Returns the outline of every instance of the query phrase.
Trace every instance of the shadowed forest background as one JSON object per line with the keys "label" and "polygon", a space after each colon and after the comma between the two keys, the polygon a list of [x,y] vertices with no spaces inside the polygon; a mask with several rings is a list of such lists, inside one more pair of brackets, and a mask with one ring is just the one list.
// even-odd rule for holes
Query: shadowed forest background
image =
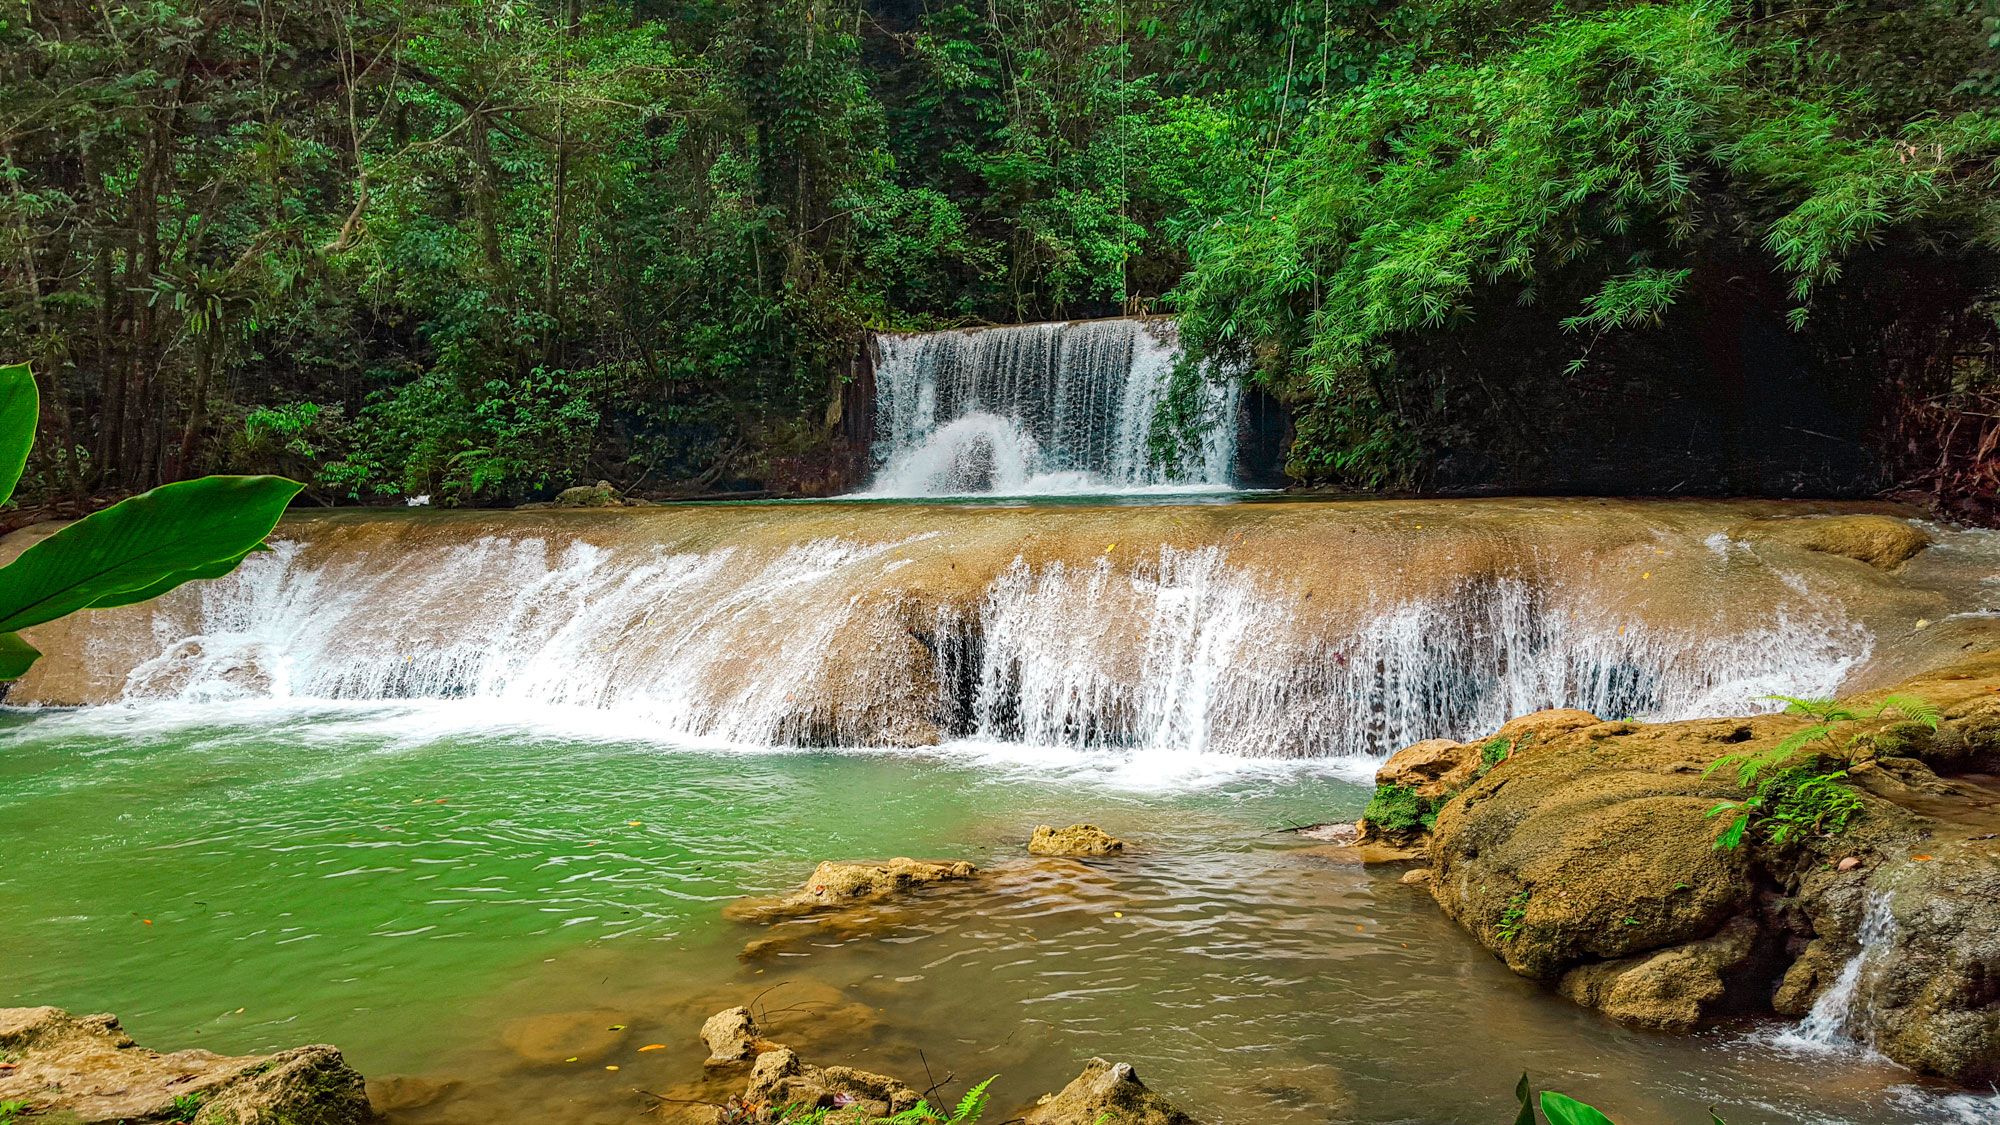
{"label": "shadowed forest background", "polygon": [[[1142,312],[1178,315],[1194,381],[1201,358],[1249,373],[1294,482],[1367,489],[1930,494],[1948,511],[1990,520],[2000,479],[2000,386],[1993,366],[2000,189],[1996,7],[1985,0],[1542,3],[1529,0],[729,0],[645,2],[155,0],[6,4],[0,26],[0,354],[35,364],[46,407],[24,498],[58,508],[211,471],[287,473],[326,504],[428,494],[438,503],[509,504],[600,477],[646,496],[736,489],[820,493],[855,484],[872,333]],[[1170,397],[1157,429],[1214,423],[1177,409]]]}

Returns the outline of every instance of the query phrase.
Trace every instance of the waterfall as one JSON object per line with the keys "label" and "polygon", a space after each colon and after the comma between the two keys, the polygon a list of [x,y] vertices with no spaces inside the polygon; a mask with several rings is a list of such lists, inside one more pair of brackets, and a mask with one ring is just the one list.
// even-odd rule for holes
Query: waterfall
{"label": "waterfall", "polygon": [[1866,968],[1890,951],[1896,930],[1888,893],[1874,890],[1867,897],[1858,939],[1859,949],[1844,965],[1833,983],[1824,990],[1798,1026],[1778,1037],[1780,1045],[1811,1050],[1872,1050],[1872,1032],[1861,990]]}
{"label": "waterfall", "polygon": [[[1624,602],[1626,582],[1588,582],[1592,567],[1495,556],[1459,539],[1414,586],[1411,557],[1323,523],[1302,524],[1268,547],[1285,570],[1255,567],[1225,545],[1121,544],[1097,538],[1106,528],[1180,527],[1188,514],[1149,508],[1096,509],[1018,519],[1016,510],[941,509],[923,518],[882,507],[877,535],[823,533],[855,522],[854,509],[686,511],[575,517],[566,533],[531,533],[499,516],[308,521],[227,578],[185,588],[156,603],[81,617],[86,634],[43,642],[52,651],[80,651],[119,679],[107,696],[128,701],[434,701],[466,723],[511,716],[624,730],[639,738],[746,746],[911,746],[968,741],[1035,748],[1201,756],[1370,759],[1427,737],[1469,738],[1534,709],[1571,705],[1615,717],[1675,718],[1759,710],[1768,691],[1829,696],[1870,652],[1869,634],[1823,593],[1797,594],[1793,575],[1689,543],[1677,555],[1697,578],[1660,606]],[[1071,525],[1096,555],[1052,557],[1024,549],[1022,531]],[[64,700],[30,679],[12,701]],[[1647,538],[1643,566],[1675,566]],[[1735,573],[1727,591],[1705,575]],[[1779,600],[1752,610],[1755,590]]]}
{"label": "waterfall", "polygon": [[1236,454],[1238,389],[1233,380],[1204,376],[1195,387],[1201,437],[1160,459],[1153,444],[1155,418],[1165,402],[1180,349],[1171,321],[1113,319],[878,337],[876,475],[866,494],[884,496],[1112,492],[1151,488],[1227,488]]}

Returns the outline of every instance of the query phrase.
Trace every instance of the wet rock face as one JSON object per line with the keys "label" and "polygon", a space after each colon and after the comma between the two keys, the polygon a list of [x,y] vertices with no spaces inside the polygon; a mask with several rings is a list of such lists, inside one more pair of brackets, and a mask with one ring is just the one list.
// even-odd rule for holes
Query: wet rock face
{"label": "wet rock face", "polygon": [[197,1049],[164,1054],[137,1046],[110,1015],[74,1016],[53,1007],[0,1009],[0,1046],[16,1065],[0,1075],[0,1101],[24,1100],[34,1116],[93,1125],[132,1121],[190,1120],[197,1125],[359,1125],[375,1120],[361,1076],[346,1065],[338,1049],[323,1045],[301,1047],[265,1056],[228,1057]]}
{"label": "wet rock face", "polygon": [[700,1036],[710,1053],[704,1064],[711,1067],[732,1065],[755,1059],[761,1051],[770,1049],[773,1045],[762,1038],[751,1014],[746,1007],[740,1006],[714,1014],[701,1027]]}
{"label": "wet rock face", "polygon": [[1094,824],[1076,824],[1060,829],[1047,825],[1037,826],[1027,846],[1030,854],[1046,856],[1103,856],[1123,853],[1125,842],[1105,832]]}
{"label": "wet rock face", "polygon": [[1114,1122],[1118,1125],[1197,1125],[1194,1119],[1145,1086],[1129,1063],[1113,1064],[1095,1057],[1088,1062],[1080,1075],[1056,1094],[1045,1096],[1021,1118],[1028,1125],[1097,1125]]}
{"label": "wet rock face", "polygon": [[1531,716],[1540,733],[1442,804],[1428,843],[1432,892],[1445,912],[1518,973],[1552,983],[1562,995],[1636,1025],[1682,1032],[1746,1010],[1802,1017],[1860,955],[1865,904],[1887,895],[1894,926],[1866,952],[1848,1031],[1899,1063],[1976,1085],[2000,1080],[2000,843],[1991,812],[1997,790],[1977,777],[1939,779],[1925,764],[1991,763],[2000,747],[1993,721],[2000,694],[2000,659],[1987,653],[1898,688],[1939,705],[1944,725],[1919,737],[1883,722],[1882,757],[1854,767],[1848,789],[1861,810],[1844,831],[1831,835],[1806,829],[1784,842],[1756,829],[1738,849],[1713,846],[1724,819],[1707,815],[1720,800],[1744,798],[1728,769],[1707,777],[1706,766],[1723,755],[1773,746],[1801,723],[1779,716],[1657,724],[1560,722]]}
{"label": "wet rock face", "polygon": [[776,899],[747,899],[733,903],[724,910],[725,916],[737,921],[770,922],[886,899],[918,888],[936,884],[972,880],[978,873],[976,868],[966,861],[922,861],[900,856],[885,863],[825,861],[818,865],[802,889]]}
{"label": "wet rock face", "polygon": [[1943,844],[1931,860],[1904,868],[1891,894],[1892,946],[1871,959],[1860,993],[1874,1047],[1905,1065],[1980,1087],[2000,1081],[2000,853],[1988,846]]}

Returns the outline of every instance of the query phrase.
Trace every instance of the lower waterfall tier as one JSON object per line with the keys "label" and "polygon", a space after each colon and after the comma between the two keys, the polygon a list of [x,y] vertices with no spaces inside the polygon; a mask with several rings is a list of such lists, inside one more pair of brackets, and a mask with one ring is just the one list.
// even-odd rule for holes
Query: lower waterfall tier
{"label": "lower waterfall tier", "polygon": [[1825,695],[1869,685],[1986,634],[2000,590],[1980,581],[1997,553],[1991,533],[1952,533],[1896,570],[1808,547],[1794,529],[1832,509],[1767,503],[1499,500],[1033,508],[844,504],[669,507],[601,512],[454,513],[351,511],[293,518],[233,576],[183,589],[152,605],[88,613],[31,634],[48,656],[8,697],[8,703],[98,704],[124,700],[457,700],[479,705],[608,713],[641,734],[751,746],[912,746],[964,740],[1046,747],[1282,758],[1375,755],[1427,737],[1469,737],[1535,708],[1574,705],[1610,717],[1685,717],[1762,710],[1768,694]]}

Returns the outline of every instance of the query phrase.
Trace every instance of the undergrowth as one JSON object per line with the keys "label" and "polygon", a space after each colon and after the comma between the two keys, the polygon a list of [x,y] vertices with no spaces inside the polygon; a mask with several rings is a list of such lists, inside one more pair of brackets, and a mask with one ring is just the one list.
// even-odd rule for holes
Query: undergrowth
{"label": "undergrowth", "polygon": [[1908,721],[1936,731],[1940,718],[1938,708],[1926,701],[1912,696],[1890,695],[1872,707],[1850,707],[1835,700],[1769,696],[1786,704],[1783,713],[1812,721],[1766,750],[1721,756],[1704,771],[1704,776],[1733,768],[1738,786],[1751,791],[1749,798],[1720,801],[1706,815],[1728,814],[1731,820],[1715,840],[1716,849],[1738,848],[1754,829],[1773,845],[1783,845],[1806,835],[1838,836],[1862,811],[1862,801],[1845,785],[1852,767],[1876,753],[1878,734],[1859,728],[1895,712]]}
{"label": "undergrowth", "polygon": [[1388,835],[1406,835],[1430,832],[1434,827],[1438,811],[1442,803],[1422,797],[1414,789],[1391,783],[1377,788],[1363,813],[1363,819],[1375,825]]}

